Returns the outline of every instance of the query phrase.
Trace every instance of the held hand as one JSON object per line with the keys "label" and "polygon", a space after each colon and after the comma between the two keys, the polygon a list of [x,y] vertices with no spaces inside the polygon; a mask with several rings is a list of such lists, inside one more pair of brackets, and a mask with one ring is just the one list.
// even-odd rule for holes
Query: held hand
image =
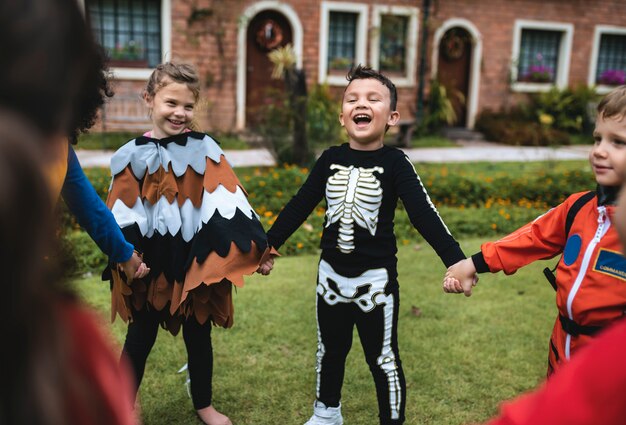
{"label": "held hand", "polygon": [[467,297],[471,296],[473,287],[478,283],[478,278],[474,264],[471,259],[464,259],[449,267],[444,277],[443,286],[444,293],[464,293]]}
{"label": "held hand", "polygon": [[257,270],[257,273],[259,273],[265,276],[269,275],[272,269],[273,269],[274,261],[274,256],[270,256],[268,259],[260,264]]}
{"label": "held hand", "polygon": [[127,283],[131,283],[133,279],[146,277],[145,276],[149,273],[150,269],[142,260],[139,254],[135,250],[131,257],[128,261],[119,264],[119,268],[123,271],[127,279]]}

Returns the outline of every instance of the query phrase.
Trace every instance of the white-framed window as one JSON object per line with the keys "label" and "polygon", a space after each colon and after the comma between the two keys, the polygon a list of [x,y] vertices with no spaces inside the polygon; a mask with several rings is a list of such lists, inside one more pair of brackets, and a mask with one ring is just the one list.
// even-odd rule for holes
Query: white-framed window
{"label": "white-framed window", "polygon": [[588,85],[596,86],[598,93],[606,93],[611,90],[614,86],[624,84],[626,77],[626,27],[607,26],[599,25],[595,27],[594,36],[590,61],[590,68],[588,80]]}
{"label": "white-framed window", "polygon": [[368,6],[364,4],[341,2],[328,2],[324,1],[321,5],[321,18],[319,60],[319,82],[335,85],[345,85],[346,81],[345,76],[352,65],[366,64],[366,46],[368,34],[367,30],[368,14]]}
{"label": "white-framed window", "polygon": [[563,88],[567,86],[573,33],[573,25],[565,23],[517,20],[514,27],[511,74],[511,83],[513,91],[529,92],[546,91],[555,86]]}
{"label": "white-framed window", "polygon": [[370,48],[370,63],[374,68],[391,77],[397,87],[415,85],[415,67],[418,35],[418,21],[419,9],[414,7],[390,6],[375,5],[373,9],[372,24],[374,28]]}
{"label": "white-framed window", "polygon": [[122,79],[147,79],[155,66],[168,58],[171,44],[171,0],[83,0],[85,15],[97,41],[105,48],[110,58],[110,68],[115,78]]}

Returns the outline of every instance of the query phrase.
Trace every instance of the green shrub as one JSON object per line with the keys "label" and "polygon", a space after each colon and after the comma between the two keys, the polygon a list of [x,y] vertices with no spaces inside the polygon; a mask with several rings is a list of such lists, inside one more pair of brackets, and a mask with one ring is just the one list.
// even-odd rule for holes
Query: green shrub
{"label": "green shrub", "polygon": [[[475,166],[478,171],[454,168],[452,173],[447,166],[431,167],[420,165],[420,175],[423,183],[445,222],[455,237],[476,236],[487,239],[515,230],[565,199],[571,193],[592,189],[595,185],[591,170],[579,169],[580,165],[556,168],[553,164],[547,163],[541,167],[525,167],[523,172],[512,175],[493,169]],[[306,168],[287,165],[281,167],[235,169],[249,196],[249,201],[259,215],[266,230],[273,224],[277,215],[305,181],[310,171]],[[78,230],[78,226],[68,213],[65,207],[60,205],[64,214],[65,240],[75,249],[71,255],[77,263],[73,267],[78,274],[91,270],[99,272],[106,262],[106,258],[84,232]],[[317,253],[324,220],[324,205],[323,200],[306,221],[290,238],[280,250],[283,255],[292,255]],[[400,203],[396,213],[395,228],[398,244],[405,245],[420,241],[421,237],[413,227]],[[103,168],[86,169],[87,175],[102,198],[106,197],[110,179],[108,170]]]}
{"label": "green shrub", "polygon": [[519,108],[509,112],[493,112],[487,109],[481,113],[476,122],[476,129],[483,133],[488,140],[495,140],[502,144],[522,146],[542,146],[569,145],[570,141],[568,133],[555,128],[549,127],[536,122],[530,121],[523,110]]}
{"label": "green shrub", "polygon": [[454,107],[454,101],[464,102],[464,95],[456,89],[444,86],[437,80],[430,80],[430,89],[427,101],[426,112],[423,120],[417,128],[417,135],[433,134],[439,131],[443,127],[447,125],[451,125],[456,121],[457,117]]}
{"label": "green shrub", "polygon": [[588,87],[585,85],[579,85],[573,89],[567,88],[562,90],[556,87],[548,91],[530,95],[530,108],[535,111],[535,116],[536,122],[548,127],[569,133],[580,134],[591,134],[595,117],[593,110],[593,106],[598,97],[593,87]]}
{"label": "green shrub", "polygon": [[65,273],[69,276],[81,275],[90,272],[95,273],[99,273],[103,270],[107,263],[108,259],[100,250],[87,233],[81,230],[69,230],[62,233],[61,244],[63,252],[62,257],[64,260]]}
{"label": "green shrub", "polygon": [[316,84],[311,90],[308,96],[307,105],[307,136],[309,144],[312,148],[323,148],[337,143],[343,136],[338,118],[341,109],[339,101],[333,97],[327,84]]}
{"label": "green shrub", "polygon": [[128,141],[138,136],[138,132],[96,132],[92,133],[80,134],[77,148],[92,150],[116,150]]}
{"label": "green shrub", "polygon": [[546,146],[571,144],[571,135],[590,135],[593,129],[595,115],[594,106],[598,99],[594,88],[581,85],[574,88],[561,89],[554,87],[546,92],[529,94],[527,103],[522,103],[507,111],[496,112],[485,109],[479,116],[476,123],[476,128],[484,134],[487,139],[510,145]]}
{"label": "green shrub", "polygon": [[[272,100],[257,107],[255,112],[258,117],[258,125],[256,130],[275,154],[279,163],[293,163],[293,121],[294,106],[284,91],[270,88],[265,91],[266,98]],[[306,98],[306,135],[308,147],[311,151],[339,143],[345,139],[345,133],[341,131],[341,126],[339,122],[340,101],[334,97],[326,84],[315,84]]]}

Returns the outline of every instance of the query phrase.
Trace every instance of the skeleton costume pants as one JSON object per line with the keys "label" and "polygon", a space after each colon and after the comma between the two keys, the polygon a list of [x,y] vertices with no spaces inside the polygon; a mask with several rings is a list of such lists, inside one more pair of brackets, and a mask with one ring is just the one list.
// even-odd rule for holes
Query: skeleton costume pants
{"label": "skeleton costume pants", "polygon": [[[188,368],[190,379],[190,391],[194,407],[197,410],[210,406],[212,401],[213,353],[211,339],[211,320],[199,325],[195,317],[191,316],[183,321],[182,326],[183,335],[188,357]],[[128,330],[122,353],[130,362],[135,380],[135,391],[139,388],[144,372],[147,358],[156,340],[159,327],[161,312],[143,307],[142,311],[133,310],[133,321],[129,323]]]}
{"label": "skeleton costume pants", "polygon": [[380,424],[404,424],[406,385],[398,350],[397,330],[399,295],[397,282],[389,282],[389,271],[384,268],[368,270],[356,277],[344,277],[335,272],[330,264],[321,259],[320,263],[317,288],[317,321],[318,327],[317,376],[317,399],[327,406],[334,407],[339,406],[345,367],[345,361],[352,344],[353,329],[356,325],[367,362],[375,382],[379,408]]}

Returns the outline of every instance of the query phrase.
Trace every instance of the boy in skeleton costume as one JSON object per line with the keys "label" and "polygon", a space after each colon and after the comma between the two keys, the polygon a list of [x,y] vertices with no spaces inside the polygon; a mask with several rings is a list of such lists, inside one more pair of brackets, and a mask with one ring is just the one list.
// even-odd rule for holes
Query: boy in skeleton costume
{"label": "boy in skeleton costume", "polygon": [[458,244],[445,226],[409,160],[400,150],[383,145],[383,138],[388,127],[396,124],[399,118],[396,89],[389,79],[370,68],[358,66],[347,75],[348,84],[343,97],[340,121],[347,131],[349,143],[327,149],[317,161],[305,183],[280,214],[268,234],[269,245],[277,249],[298,228],[324,197],[327,205],[326,218],[321,241],[322,252],[318,270],[317,297],[318,347],[317,354],[317,386],[314,414],[306,425],[326,424],[339,425],[343,423],[340,400],[346,357],[351,347],[353,327],[357,327],[368,364],[376,384],[380,424],[400,424],[404,422],[406,386],[398,350],[397,331],[399,292],[396,265],[396,243],[393,231],[395,210],[400,197],[413,224],[435,250],[447,267],[465,258]]}

